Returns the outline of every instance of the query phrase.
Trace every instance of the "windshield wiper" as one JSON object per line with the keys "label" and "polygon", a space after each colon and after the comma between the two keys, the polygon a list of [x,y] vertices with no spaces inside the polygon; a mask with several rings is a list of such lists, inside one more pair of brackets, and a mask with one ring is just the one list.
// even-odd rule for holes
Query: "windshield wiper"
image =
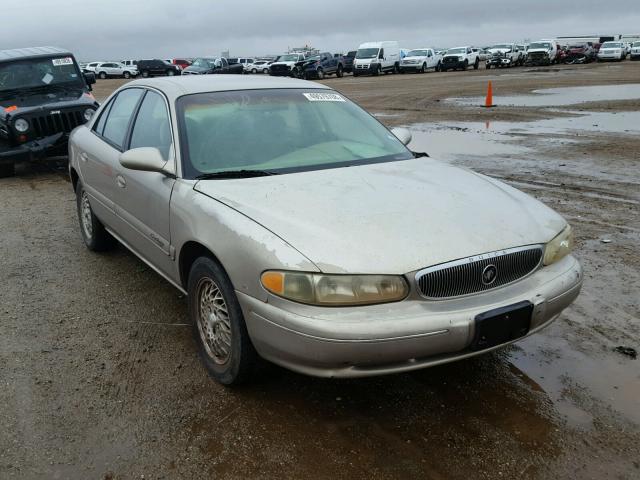
{"label": "windshield wiper", "polygon": [[216,172],[206,173],[196,176],[195,179],[200,180],[215,179],[238,178],[249,178],[256,177],[277,175],[277,173],[265,170],[254,170],[244,169],[242,170],[233,170]]}

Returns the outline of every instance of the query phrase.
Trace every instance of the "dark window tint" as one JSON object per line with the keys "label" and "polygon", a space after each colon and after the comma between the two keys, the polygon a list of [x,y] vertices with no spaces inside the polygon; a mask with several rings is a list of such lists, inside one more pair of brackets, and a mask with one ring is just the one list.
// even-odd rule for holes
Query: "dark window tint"
{"label": "dark window tint", "polygon": [[164,158],[168,159],[170,147],[172,142],[168,115],[165,103],[161,95],[152,91],[148,91],[142,103],[135,122],[133,129],[129,148],[152,147],[158,148],[161,152]]}
{"label": "dark window tint", "polygon": [[143,92],[143,89],[126,89],[119,93],[114,101],[107,118],[102,135],[117,147],[122,148],[131,117],[140,98]]}

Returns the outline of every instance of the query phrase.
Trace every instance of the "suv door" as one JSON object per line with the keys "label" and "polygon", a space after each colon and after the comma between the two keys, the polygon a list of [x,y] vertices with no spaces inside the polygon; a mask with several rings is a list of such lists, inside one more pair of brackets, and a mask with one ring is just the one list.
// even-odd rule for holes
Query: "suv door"
{"label": "suv door", "polygon": [[[140,255],[166,274],[171,275],[173,262],[173,249],[170,245],[169,212],[171,194],[176,179],[161,173],[130,170],[118,164],[118,194],[114,200],[116,215],[121,219],[123,227],[121,234],[124,241]],[[164,97],[156,91],[147,90],[134,116],[127,143],[126,149],[145,147],[157,148],[166,160],[175,164],[171,124],[167,104]]]}
{"label": "suv door", "polygon": [[130,88],[121,91],[109,103],[102,112],[92,128],[93,138],[89,138],[87,142],[78,145],[79,166],[85,188],[90,198],[92,209],[101,221],[115,229],[119,228],[115,215],[114,200],[118,193],[117,178],[119,167],[119,156],[122,150],[130,121],[138,103],[144,92],[141,88]]}

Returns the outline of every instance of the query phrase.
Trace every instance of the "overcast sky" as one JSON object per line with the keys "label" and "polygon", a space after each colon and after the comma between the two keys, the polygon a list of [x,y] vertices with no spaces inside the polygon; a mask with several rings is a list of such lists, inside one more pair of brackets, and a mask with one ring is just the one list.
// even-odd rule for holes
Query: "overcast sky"
{"label": "overcast sky", "polygon": [[398,40],[403,48],[424,47],[451,47],[471,44],[481,46],[495,42],[531,40],[566,35],[640,33],[640,11],[638,0],[619,0],[610,4],[601,0],[562,1],[554,0],[325,0],[319,3],[300,0],[155,0],[143,2],[134,0],[3,0],[0,49],[47,45],[59,46],[73,51],[80,60],[110,60],[208,55],[217,55],[228,49],[232,56],[272,54],[283,53],[287,48],[309,44],[323,50],[336,52],[356,48],[360,42],[378,40]]}

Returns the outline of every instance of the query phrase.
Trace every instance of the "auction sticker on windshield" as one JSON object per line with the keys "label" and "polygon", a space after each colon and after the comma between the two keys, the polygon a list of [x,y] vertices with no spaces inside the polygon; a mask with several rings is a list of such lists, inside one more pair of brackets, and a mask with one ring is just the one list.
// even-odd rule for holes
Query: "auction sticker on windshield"
{"label": "auction sticker on windshield", "polygon": [[64,58],[60,58],[52,59],[52,62],[54,66],[59,66],[72,65],[74,60],[70,57],[66,57]]}
{"label": "auction sticker on windshield", "polygon": [[302,93],[309,101],[318,101],[339,102],[345,102],[344,98],[338,94],[334,93],[319,93]]}

